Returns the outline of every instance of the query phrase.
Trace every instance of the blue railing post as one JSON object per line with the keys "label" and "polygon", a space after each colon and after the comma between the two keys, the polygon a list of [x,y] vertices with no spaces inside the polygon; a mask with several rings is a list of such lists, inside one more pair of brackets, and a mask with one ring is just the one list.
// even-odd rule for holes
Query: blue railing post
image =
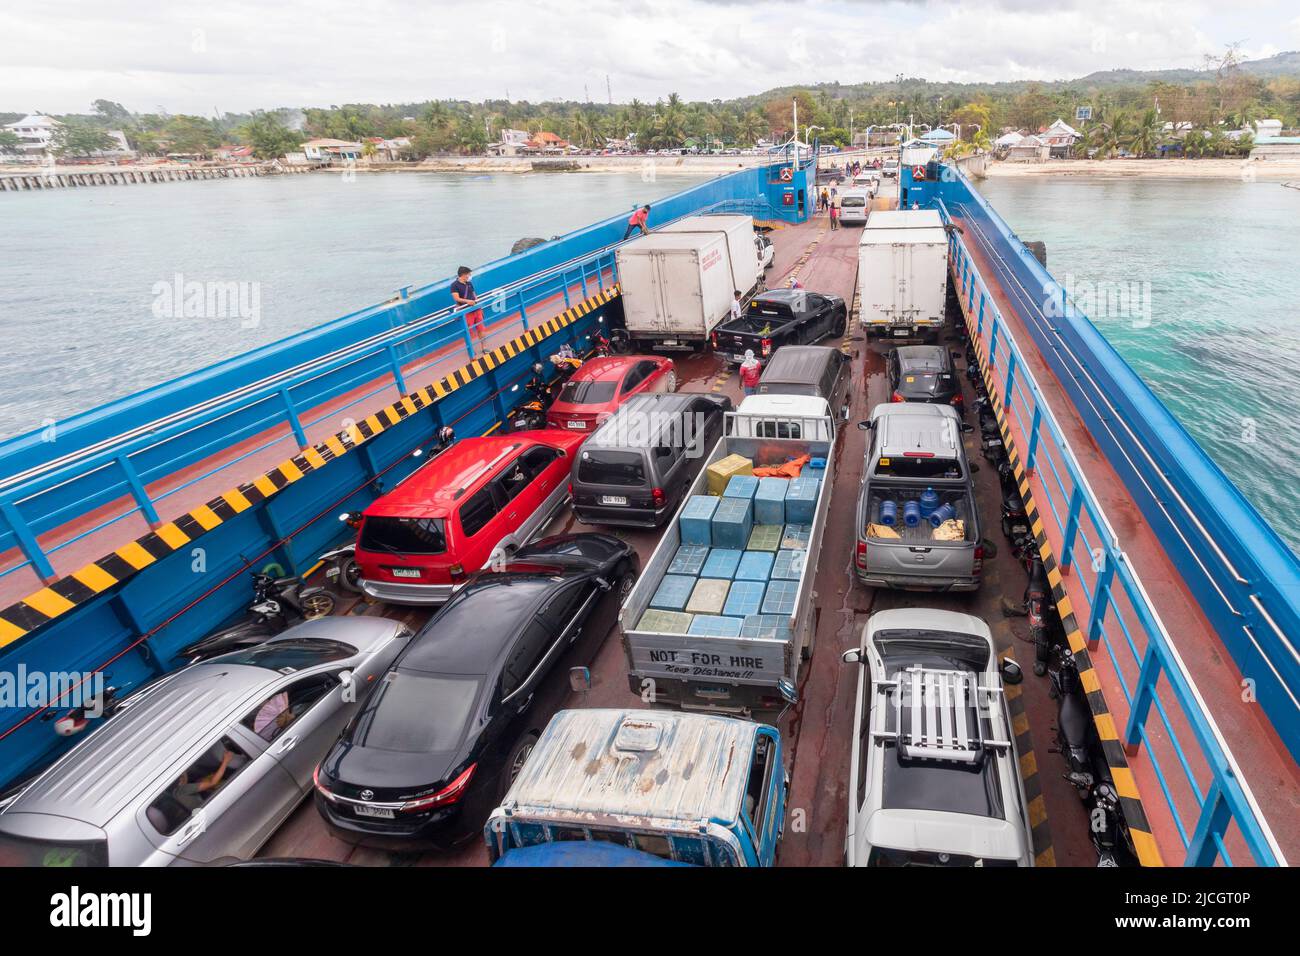
{"label": "blue railing post", "polygon": [[1073,489],[1070,498],[1067,521],[1063,538],[1060,571],[1063,576],[1068,574],[1073,558],[1073,549],[1079,526],[1079,519],[1083,502],[1081,487],[1077,483]]}
{"label": "blue railing post", "polygon": [[1034,409],[1030,429],[1030,433],[1026,456],[1025,467],[1027,475],[1032,476],[1035,472],[1036,454],[1039,440],[1042,415],[1039,403],[1035,396]]}
{"label": "blue railing post", "polygon": [[1015,374],[1017,362],[1017,354],[1015,350],[1010,350],[1008,357],[1006,376],[1004,390],[1004,413],[1009,416],[1013,414],[1014,408],[1012,399],[1015,382]]}
{"label": "blue railing post", "polygon": [[567,272],[561,270],[561,280],[563,288],[563,294],[566,310],[571,307],[570,290],[570,285],[567,278]]}
{"label": "blue railing post", "polygon": [[[584,299],[588,297],[587,286],[587,268],[585,260],[580,267],[580,280]],[[599,265],[599,258],[597,258],[597,262]]]}
{"label": "blue railing post", "polygon": [[991,369],[997,367],[997,346],[998,334],[1000,327],[1000,317],[995,311],[991,327],[988,351],[988,364]]}
{"label": "blue railing post", "polygon": [[279,393],[286,408],[288,420],[300,449],[306,449],[309,445],[305,431],[302,426],[287,388],[280,388]]}
{"label": "blue railing post", "polygon": [[124,473],[128,484],[136,501],[152,528],[161,524],[158,514],[135,468],[126,455],[119,455],[116,459]]}
{"label": "blue railing post", "polygon": [[394,346],[390,344],[386,350],[391,364],[392,372],[400,396],[405,396],[407,393],[407,389],[399,360]]}
{"label": "blue railing post", "polygon": [[0,513],[9,525],[22,552],[45,584],[55,580],[57,576],[34,534],[13,503],[8,501],[0,501]]}
{"label": "blue railing post", "polygon": [[1232,819],[1231,809],[1220,784],[1216,777],[1211,784],[1187,850],[1183,866],[1196,867],[1212,867],[1219,854],[1217,838],[1221,839]]}
{"label": "blue railing post", "polygon": [[522,289],[519,292],[519,304],[518,309],[520,317],[521,327],[524,331],[528,329],[528,319],[524,297],[524,293]]}
{"label": "blue railing post", "polygon": [[1098,647],[1105,615],[1110,602],[1110,591],[1114,575],[1115,559],[1108,548],[1102,550],[1101,567],[1097,569],[1096,583],[1091,601],[1090,616],[1086,641],[1090,652]]}
{"label": "blue railing post", "polygon": [[1151,705],[1153,701],[1156,684],[1160,674],[1161,668],[1155,635],[1149,633],[1147,649],[1144,655],[1124,735],[1124,748],[1131,755],[1135,754],[1141,745],[1141,729],[1144,725]]}
{"label": "blue railing post", "polygon": [[986,297],[982,292],[979,301],[979,306],[977,324],[977,336],[982,334],[986,301]]}
{"label": "blue railing post", "polygon": [[459,316],[461,324],[461,335],[463,339],[468,357],[474,356],[474,342],[469,327],[468,312],[464,312]]}

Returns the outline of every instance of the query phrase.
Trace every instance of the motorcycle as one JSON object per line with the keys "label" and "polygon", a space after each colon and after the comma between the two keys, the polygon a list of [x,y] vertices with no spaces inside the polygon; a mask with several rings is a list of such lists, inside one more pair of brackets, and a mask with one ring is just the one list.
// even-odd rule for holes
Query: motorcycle
{"label": "motorcycle", "polygon": [[1013,544],[1013,552],[1019,561],[1022,557],[1020,550],[1026,542],[1032,541],[1032,529],[1028,518],[1026,505],[1020,492],[1010,462],[1005,459],[998,464],[998,471],[1001,488],[1001,523],[1003,535]]}
{"label": "motorcycle", "polygon": [[1005,448],[996,416],[991,407],[989,398],[985,395],[976,399],[972,407],[976,410],[981,436],[981,453],[986,460],[992,463],[996,463],[1005,460]]}
{"label": "motorcycle", "polygon": [[284,631],[291,625],[329,615],[334,609],[335,597],[324,586],[308,586],[298,577],[274,577],[258,570],[252,574],[254,597],[245,615],[238,623],[219,630],[181,649],[179,655],[192,663],[243,648],[255,646]]}
{"label": "motorcycle", "polygon": [[[512,432],[542,429],[546,428],[546,412],[554,401],[555,395],[552,385],[548,384],[544,377],[544,366],[539,362],[533,364],[533,376],[523,387],[530,397],[519,405],[510,413],[509,428]],[[519,390],[517,383],[510,391]]]}
{"label": "motorcycle", "polygon": [[1060,651],[1058,666],[1051,672],[1052,685],[1049,694],[1057,701],[1058,715],[1054,752],[1060,753],[1066,760],[1068,772],[1062,776],[1074,786],[1080,798],[1088,807],[1090,836],[1098,855],[1098,867],[1116,867],[1136,864],[1136,853],[1120,808],[1117,790],[1103,753],[1073,655],[1068,648]]}

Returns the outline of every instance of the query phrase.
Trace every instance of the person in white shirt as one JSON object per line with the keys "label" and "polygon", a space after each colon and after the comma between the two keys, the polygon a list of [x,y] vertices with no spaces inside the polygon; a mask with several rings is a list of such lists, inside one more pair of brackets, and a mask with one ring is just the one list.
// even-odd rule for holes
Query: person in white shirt
{"label": "person in white shirt", "polygon": [[732,320],[741,318],[743,311],[741,301],[741,292],[738,290],[734,290],[734,298],[730,308],[731,316]]}

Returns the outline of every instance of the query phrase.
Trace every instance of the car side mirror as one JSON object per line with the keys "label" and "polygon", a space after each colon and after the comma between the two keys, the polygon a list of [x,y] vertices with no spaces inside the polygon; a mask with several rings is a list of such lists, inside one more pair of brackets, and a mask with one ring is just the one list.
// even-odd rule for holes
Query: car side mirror
{"label": "car side mirror", "polygon": [[872,422],[868,421],[861,421],[857,424],[857,428],[860,430],[866,431],[870,430],[872,426]]}
{"label": "car side mirror", "polygon": [[842,653],[841,658],[843,663],[852,664],[859,664],[863,662],[863,656],[860,648],[851,648]]}
{"label": "car side mirror", "polygon": [[797,703],[798,699],[797,690],[793,681],[788,678],[782,677],[777,682],[777,689],[783,699],[787,704],[792,706]]}
{"label": "car side mirror", "polygon": [[971,423],[965,422],[960,422],[960,428],[963,433],[969,433],[973,431],[974,427]]}
{"label": "car side mirror", "polygon": [[1019,664],[1014,660],[1007,658],[1001,662],[999,669],[1004,683],[1010,685],[1017,685],[1021,683],[1023,679],[1023,672]]}

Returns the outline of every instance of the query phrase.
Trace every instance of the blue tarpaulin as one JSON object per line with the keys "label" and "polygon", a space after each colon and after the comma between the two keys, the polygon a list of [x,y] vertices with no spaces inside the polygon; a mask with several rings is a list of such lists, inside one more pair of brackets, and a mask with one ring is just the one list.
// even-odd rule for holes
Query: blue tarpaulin
{"label": "blue tarpaulin", "polygon": [[652,854],[607,842],[593,841],[572,841],[566,842],[545,843],[527,847],[511,849],[493,865],[500,867],[684,867],[690,864],[663,859]]}

